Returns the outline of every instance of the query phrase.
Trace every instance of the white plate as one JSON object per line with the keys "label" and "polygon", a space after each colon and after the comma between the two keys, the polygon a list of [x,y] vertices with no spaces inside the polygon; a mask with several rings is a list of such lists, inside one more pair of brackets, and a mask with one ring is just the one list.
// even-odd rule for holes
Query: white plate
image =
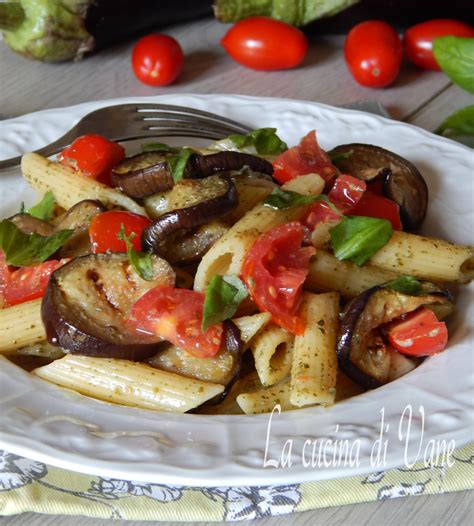
{"label": "white plate", "polygon": [[[274,415],[269,431],[269,416],[214,416],[162,414],[106,404],[60,389],[30,375],[5,360],[0,360],[0,446],[12,452],[68,469],[123,479],[196,486],[229,485],[261,485],[319,480],[375,471],[405,464],[428,453],[432,439],[442,446],[453,439],[457,447],[472,440],[473,388],[473,322],[472,289],[472,285],[457,297],[458,313],[450,324],[451,334],[449,349],[427,361],[412,373],[390,384],[327,409],[311,408]],[[142,100],[182,105],[216,112],[255,127],[275,126],[284,140],[293,145],[310,129],[316,128],[321,145],[326,149],[348,142],[373,143],[395,151],[415,163],[427,179],[431,196],[425,232],[457,242],[473,244],[473,153],[467,148],[409,125],[368,114],[301,101],[221,95],[175,95]],[[64,133],[83,115],[101,106],[140,101],[140,98],[88,103],[64,109],[48,110],[2,122],[0,133],[1,156],[6,157],[43,146]],[[0,178],[3,217],[16,211],[21,200],[31,203],[36,198],[20,177],[18,170]],[[305,467],[302,462],[303,445],[308,440],[322,447],[320,465]],[[292,440],[291,466],[263,468],[267,443],[267,460],[280,459],[286,440]],[[341,446],[328,447],[324,440],[348,441],[352,454],[345,464],[332,459],[333,450],[338,456]],[[386,450],[385,462],[376,463],[382,411],[385,423],[382,450]],[[400,427],[401,415],[413,409],[408,445],[398,434],[406,435],[407,420]],[[307,444],[305,460],[311,460],[311,449]],[[421,405],[425,418],[418,412]]]}

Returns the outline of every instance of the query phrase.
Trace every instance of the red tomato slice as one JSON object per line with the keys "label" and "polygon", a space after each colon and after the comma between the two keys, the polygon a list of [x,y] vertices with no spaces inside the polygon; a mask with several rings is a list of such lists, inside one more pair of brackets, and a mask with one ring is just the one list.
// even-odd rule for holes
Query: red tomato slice
{"label": "red tomato slice", "polygon": [[402,230],[402,226],[400,218],[399,207],[397,203],[385,197],[377,195],[367,190],[356,206],[351,210],[350,215],[363,216],[386,219],[390,221],[394,230]]}
{"label": "red tomato slice", "polygon": [[445,323],[439,321],[434,313],[426,307],[422,307],[407,315],[402,321],[396,321],[391,323],[388,328],[388,338],[391,345],[398,351],[403,354],[414,356],[425,356],[437,353],[445,349],[448,339],[448,332]]}
{"label": "red tomato slice", "polygon": [[364,181],[349,175],[341,174],[336,180],[328,195],[332,203],[344,214],[348,213],[355,207],[362,197],[366,190],[367,186]]}
{"label": "red tomato slice", "polygon": [[303,226],[297,222],[292,222],[274,228],[263,234],[256,240],[248,252],[243,266],[242,277],[246,284],[253,300],[262,311],[268,311],[272,316],[274,322],[294,334],[303,334],[305,323],[299,314],[302,292],[302,286],[308,274],[309,259],[316,252],[313,247],[300,248],[303,238]]}
{"label": "red tomato slice", "polygon": [[155,335],[185,350],[194,356],[204,358],[213,356],[218,352],[221,345],[223,330],[222,324],[217,324],[210,327],[203,333],[202,327],[203,310],[205,295],[191,290],[168,287],[156,287],[143,295],[133,306],[127,323],[137,331]]}
{"label": "red tomato slice", "polygon": [[125,151],[122,146],[99,135],[89,134],[78,138],[68,147],[59,154],[58,158],[60,162],[75,169],[83,176],[98,180],[98,181],[111,186],[111,172],[114,167],[125,158]]}
{"label": "red tomato slice", "polygon": [[273,163],[274,172],[273,176],[279,183],[283,184],[292,179],[298,176],[313,173],[317,173],[329,184],[337,174],[337,170],[324,150],[318,145],[315,131],[313,130],[300,140],[300,144],[287,150],[278,156]]}
{"label": "red tomato slice", "polygon": [[10,270],[4,259],[3,252],[0,255],[0,294],[6,306],[12,306],[39,298],[43,296],[48,282],[51,275],[55,270],[67,263],[70,259],[66,258],[59,260],[51,260],[32,266],[19,268],[16,270]]}
{"label": "red tomato slice", "polygon": [[92,246],[93,253],[100,253],[108,251],[117,252],[126,252],[126,245],[124,241],[118,239],[121,226],[123,224],[126,236],[130,236],[133,233],[137,234],[132,239],[133,248],[138,251],[141,251],[140,238],[143,230],[152,223],[147,217],[130,212],[122,211],[108,211],[95,216],[92,220],[89,229],[89,234]]}

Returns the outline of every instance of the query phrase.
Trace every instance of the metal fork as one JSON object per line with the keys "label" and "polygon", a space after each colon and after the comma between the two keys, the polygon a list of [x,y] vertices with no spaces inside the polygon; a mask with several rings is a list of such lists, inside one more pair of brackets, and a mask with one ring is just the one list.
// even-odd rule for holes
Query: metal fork
{"label": "metal fork", "polygon": [[[247,134],[251,129],[238,122],[212,113],[174,105],[144,103],[142,104],[126,104],[107,107],[96,110],[86,115],[70,130],[60,138],[35,152],[47,157],[55,154],[71,144],[75,138],[88,133],[93,133],[101,135],[111,140],[124,142],[130,140],[147,137],[181,136],[196,137],[210,139],[220,139],[232,134]],[[20,164],[21,156],[12,158],[0,161],[0,171]]]}

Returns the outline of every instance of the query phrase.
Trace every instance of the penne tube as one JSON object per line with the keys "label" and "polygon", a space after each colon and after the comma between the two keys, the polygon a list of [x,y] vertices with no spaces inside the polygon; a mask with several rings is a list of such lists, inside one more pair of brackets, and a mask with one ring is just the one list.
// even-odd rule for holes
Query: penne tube
{"label": "penne tube", "polygon": [[[301,206],[283,210],[279,210],[259,203],[240,220],[231,227],[211,248],[202,259],[196,272],[194,289],[198,291],[204,291],[209,283],[213,275],[235,274],[240,275],[247,251],[261,234],[277,226],[300,218],[307,206]],[[324,180],[315,173],[295,178],[284,185],[283,189],[297,192],[306,195],[319,195],[324,187]]]}
{"label": "penne tube", "polygon": [[41,317],[41,298],[9,307],[0,310],[0,352],[7,352],[14,351],[23,347],[36,344],[47,339]]}
{"label": "penne tube", "polygon": [[474,251],[473,247],[454,244],[446,241],[403,232],[395,231],[389,242],[376,253],[369,261],[370,265],[402,274],[407,274],[422,279],[444,282],[458,282],[465,283],[471,281],[474,277]]}
{"label": "penne tube", "polygon": [[239,317],[232,320],[239,330],[241,334],[241,338],[245,344],[248,344],[269,322],[271,318],[270,314],[266,312],[252,315]]}
{"label": "penne tube", "polygon": [[395,279],[399,275],[394,272],[369,265],[365,265],[360,267],[349,261],[340,261],[333,255],[327,252],[318,249],[315,255],[311,258],[309,268],[309,273],[304,285],[307,290],[314,292],[336,291],[340,293],[342,297],[349,299],[358,295],[367,289],[385,282]]}
{"label": "penne tube", "polygon": [[108,402],[158,411],[167,411],[183,413],[198,406],[224,391],[224,386],[192,379],[156,369],[146,364],[117,359],[97,358],[75,355],[67,355],[47,365],[34,370],[33,374],[59,386],[65,387],[87,396]]}
{"label": "penne tube", "polygon": [[306,328],[302,336],[295,336],[291,372],[291,391],[290,400],[292,404],[299,407],[316,404],[329,405],[334,404],[336,392],[337,363],[336,348],[336,335],[338,327],[339,303],[339,294],[334,293],[317,294],[305,293],[302,306],[302,313],[306,320]]}
{"label": "penne tube", "polygon": [[294,336],[275,324],[271,323],[264,328],[253,340],[250,346],[254,357],[255,367],[263,386],[271,386],[276,384],[289,375],[291,369],[293,344]]}
{"label": "penne tube", "polygon": [[276,405],[280,405],[282,411],[287,411],[293,409],[298,409],[291,402],[290,397],[291,393],[290,386],[290,381],[287,380],[286,382],[264,389],[248,393],[242,393],[236,397],[237,403],[245,414],[251,414],[268,413],[272,411]]}
{"label": "penne tube", "polygon": [[119,207],[141,215],[146,215],[145,209],[119,190],[111,188],[92,179],[80,175],[72,169],[57,162],[48,159],[34,153],[28,153],[22,156],[21,167],[23,175],[32,187],[41,192],[52,191],[58,204],[66,210],[82,200],[89,199],[98,199],[106,206],[110,208]]}

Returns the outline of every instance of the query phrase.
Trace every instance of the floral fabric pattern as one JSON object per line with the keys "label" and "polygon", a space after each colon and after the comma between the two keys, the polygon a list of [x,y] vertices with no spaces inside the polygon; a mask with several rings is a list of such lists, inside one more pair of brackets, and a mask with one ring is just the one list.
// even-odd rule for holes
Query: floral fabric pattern
{"label": "floral fabric pattern", "polygon": [[28,511],[83,515],[106,518],[166,521],[243,521],[325,507],[364,502],[472,489],[474,480],[474,443],[456,451],[453,457],[455,461],[452,467],[443,464],[430,467],[416,465],[411,469],[404,468],[375,472],[369,475],[349,477],[344,479],[278,486],[196,488],[172,486],[99,477],[70,472],[0,450],[0,515],[9,515]]}

